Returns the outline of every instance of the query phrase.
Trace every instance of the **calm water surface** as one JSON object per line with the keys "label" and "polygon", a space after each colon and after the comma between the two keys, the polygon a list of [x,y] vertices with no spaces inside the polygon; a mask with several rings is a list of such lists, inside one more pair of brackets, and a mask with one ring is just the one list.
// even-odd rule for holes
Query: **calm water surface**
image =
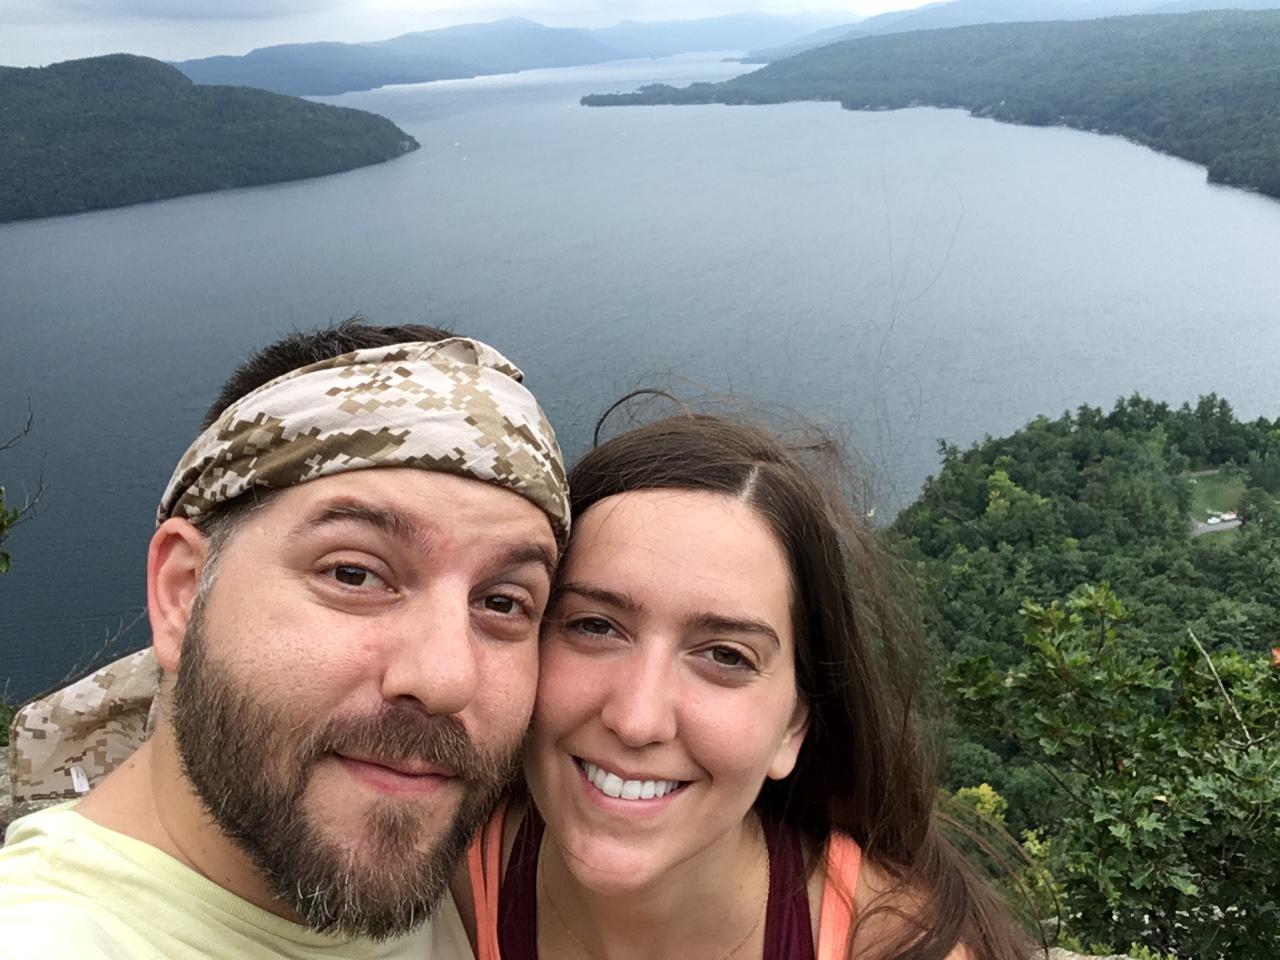
{"label": "calm water surface", "polygon": [[[704,55],[383,89],[331,101],[384,113],[420,140],[422,150],[388,164],[309,182],[198,196],[127,209],[0,227],[0,434],[18,428],[30,398],[37,432],[18,449],[0,456],[0,477],[12,499],[42,474],[48,487],[38,517],[11,536],[14,570],[0,579],[0,695],[26,697],[85,662],[143,609],[144,559],[155,502],[219,383],[245,352],[287,330],[362,312],[379,322],[434,321],[492,341],[523,366],[573,457],[584,449],[595,415],[625,389],[656,382],[693,392],[725,390],[839,425],[875,463],[882,514],[910,499],[936,463],[936,439],[963,443],[1012,430],[1032,417],[1137,391],[1175,402],[1218,390],[1245,416],[1279,414],[1280,203],[1206,184],[1203,169],[1116,140],[1066,130],[1008,127],[953,111],[845,112],[833,104],[582,109],[578,96],[659,80],[676,83],[731,76],[741,68]],[[135,623],[108,653],[145,643],[146,629]]]}

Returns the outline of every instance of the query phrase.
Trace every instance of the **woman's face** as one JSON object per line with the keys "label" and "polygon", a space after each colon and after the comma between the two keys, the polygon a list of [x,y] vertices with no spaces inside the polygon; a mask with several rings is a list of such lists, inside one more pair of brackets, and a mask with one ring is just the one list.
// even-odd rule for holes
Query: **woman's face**
{"label": "woman's face", "polygon": [[803,738],[808,712],[796,693],[789,570],[782,548],[755,509],[729,497],[703,492],[655,490],[623,494],[600,501],[579,518],[543,632],[541,671],[526,773],[533,797],[578,881],[602,893],[642,887],[737,834],[767,777],[784,778],[792,769]]}

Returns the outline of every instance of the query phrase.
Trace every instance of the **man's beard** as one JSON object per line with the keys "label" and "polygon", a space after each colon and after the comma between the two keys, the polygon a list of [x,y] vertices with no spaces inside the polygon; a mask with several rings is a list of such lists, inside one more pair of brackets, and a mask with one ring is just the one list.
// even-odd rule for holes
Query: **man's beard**
{"label": "man's beard", "polygon": [[[385,939],[408,933],[428,916],[443,894],[472,837],[515,774],[520,743],[497,755],[479,750],[456,718],[429,715],[417,708],[384,704],[379,712],[359,717],[334,718],[303,735],[283,711],[255,696],[210,657],[203,627],[202,604],[197,603],[185,636],[173,699],[172,720],[183,770],[210,816],[263,874],[273,895],[293,908],[308,927],[321,932]],[[429,816],[431,801],[379,801],[351,819],[363,818],[363,833],[350,850],[327,836],[302,801],[316,763],[335,754],[389,762],[420,761],[450,768],[465,789],[456,813],[427,852],[418,852],[421,837],[437,822]]]}

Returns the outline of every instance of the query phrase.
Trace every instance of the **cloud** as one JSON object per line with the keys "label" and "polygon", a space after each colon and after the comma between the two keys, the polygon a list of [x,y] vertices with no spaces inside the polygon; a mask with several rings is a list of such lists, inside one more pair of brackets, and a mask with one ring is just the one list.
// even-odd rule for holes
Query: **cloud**
{"label": "cloud", "polygon": [[242,21],[265,20],[325,12],[344,5],[348,0],[51,0],[48,7],[52,10],[89,14],[97,18],[129,17],[165,20],[233,20]]}

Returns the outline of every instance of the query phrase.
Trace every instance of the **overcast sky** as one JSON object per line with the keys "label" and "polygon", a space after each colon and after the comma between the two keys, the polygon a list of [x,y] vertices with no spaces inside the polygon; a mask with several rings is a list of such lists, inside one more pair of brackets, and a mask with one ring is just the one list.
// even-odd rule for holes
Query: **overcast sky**
{"label": "overcast sky", "polygon": [[0,0],[0,65],[33,66],[69,59],[121,51],[174,60],[218,54],[242,54],[255,47],[287,42],[322,40],[358,41],[380,39],[410,31],[521,15],[552,26],[607,26],[623,19],[645,20],[682,19],[750,11],[778,13],[841,11],[864,15],[919,6],[927,0],[822,0],[782,2],[763,0],[471,0]]}

